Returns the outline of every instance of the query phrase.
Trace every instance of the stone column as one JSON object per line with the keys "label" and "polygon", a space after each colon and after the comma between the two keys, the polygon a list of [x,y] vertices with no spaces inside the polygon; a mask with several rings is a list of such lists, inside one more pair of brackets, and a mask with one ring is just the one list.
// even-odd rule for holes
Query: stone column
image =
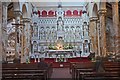
{"label": "stone column", "polygon": [[98,47],[98,56],[102,55],[101,54],[100,47],[100,22],[101,21],[97,20],[97,39],[98,45],[97,43]]}
{"label": "stone column", "polygon": [[0,56],[1,54],[0,58],[0,62],[2,62],[3,52],[2,39],[2,13],[3,15],[2,10],[2,2],[0,0]]}
{"label": "stone column", "polygon": [[24,24],[24,20],[23,20],[22,33],[22,39],[21,44],[22,42],[21,48],[22,52],[21,50],[21,63],[25,63],[26,61],[24,57],[25,57],[24,50],[24,44],[25,46],[24,41],[24,37],[25,39],[24,33],[24,29],[25,25]]}
{"label": "stone column", "polygon": [[116,54],[120,54],[120,32],[119,19],[119,13],[118,4],[118,0],[115,1],[117,2],[113,2],[112,5],[112,9],[113,21],[113,25],[115,32],[115,52]]}
{"label": "stone column", "polygon": [[20,16],[22,16],[22,12],[20,11],[14,11],[14,14],[16,19],[15,24],[12,24],[16,26],[15,31],[16,38],[15,41],[15,58],[19,59],[17,58],[19,58],[19,54],[20,42],[17,41],[19,41],[18,38],[19,40],[18,34],[19,36],[19,26],[23,24],[20,24]]}
{"label": "stone column", "polygon": [[98,51],[97,46],[97,34],[96,36],[97,32],[97,22],[98,18],[96,17],[91,17],[90,20],[90,29],[89,27],[90,33],[89,33],[91,41],[91,46],[92,50],[89,51],[94,52],[96,53],[97,56],[98,52],[97,49]]}
{"label": "stone column", "polygon": [[33,52],[33,47],[32,42],[33,30],[33,22],[31,20],[30,27],[30,46],[31,44],[30,49],[30,54],[34,53]]}
{"label": "stone column", "polygon": [[103,8],[98,11],[100,23],[100,41],[101,53],[102,55],[100,56],[105,57],[106,55],[106,25],[105,21],[106,23],[105,18],[106,12],[106,8]]}
{"label": "stone column", "polygon": [[4,36],[3,34],[4,38],[3,36],[5,43],[4,41],[5,44],[5,48],[7,45],[6,41],[7,43],[6,39],[7,41],[7,29],[6,31],[7,25],[7,8],[8,4],[7,3],[3,3],[3,23],[2,21],[3,25],[3,29],[4,31],[3,32]]}
{"label": "stone column", "polygon": [[[23,18],[23,24],[24,24],[23,28],[22,28],[22,54],[21,54],[21,63],[25,63],[26,62],[26,58],[29,57],[29,52],[30,52],[30,49],[29,48],[30,48],[31,45],[30,45],[30,41],[29,40],[30,38],[29,37],[30,37],[30,33],[28,26],[30,27],[30,24],[29,24],[30,23],[30,19],[29,18]],[[27,41],[26,41],[27,40]],[[29,49],[29,50],[28,49]]]}
{"label": "stone column", "polygon": [[93,36],[92,31],[93,31],[92,27],[94,24],[92,19],[90,17],[89,29],[90,42],[90,52],[93,52],[94,51],[93,46]]}
{"label": "stone column", "polygon": [[2,57],[4,60],[5,61],[6,61],[6,57],[7,43],[7,32],[6,34],[7,30],[6,32],[7,24],[7,5],[9,5],[5,2],[2,2],[1,5],[0,9],[1,7],[0,11],[1,9],[1,18],[0,19],[1,19],[0,23],[2,23],[1,26],[2,31],[1,32],[2,36],[1,34],[2,38],[1,39],[2,42],[0,42],[2,45]]}

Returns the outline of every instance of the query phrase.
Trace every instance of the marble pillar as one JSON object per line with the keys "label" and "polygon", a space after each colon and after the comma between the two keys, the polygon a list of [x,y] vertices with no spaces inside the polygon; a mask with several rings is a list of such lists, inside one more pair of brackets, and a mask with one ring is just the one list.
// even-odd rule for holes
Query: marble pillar
{"label": "marble pillar", "polygon": [[[22,35],[22,40],[21,43],[23,43],[21,44],[21,63],[25,63],[26,62],[26,59],[24,58],[25,57],[25,54],[24,54],[24,46],[25,44],[24,44],[24,38],[26,37],[24,36],[24,27],[25,27],[24,23],[23,23],[23,26],[22,26],[22,34],[21,35]],[[24,21],[23,21],[24,22]]]}
{"label": "marble pillar", "polygon": [[91,43],[90,44],[90,52],[93,52],[94,51],[93,46],[93,33],[92,35],[93,30],[92,27],[94,24],[92,20],[93,19],[90,19],[89,30],[89,34]]}
{"label": "marble pillar", "polygon": [[2,63],[2,59],[3,55],[3,51],[2,40],[2,2],[0,2],[0,54],[1,56],[2,55],[1,57],[0,55],[0,63],[1,61]]}
{"label": "marble pillar", "polygon": [[115,52],[116,54],[120,54],[120,32],[119,19],[119,8],[118,10],[119,5],[118,7],[118,1],[117,3],[118,0],[115,1],[117,2],[113,2],[112,5],[112,11],[113,21],[113,25],[115,32]]}
{"label": "marble pillar", "polygon": [[105,24],[106,20],[106,16],[105,18],[106,14],[106,10],[107,12],[106,8],[102,9],[104,8],[101,9],[98,11],[100,23],[100,44],[101,56],[104,57],[106,56],[106,22]]}
{"label": "marble pillar", "polygon": [[8,39],[7,32],[6,28],[7,30],[7,9],[8,3],[4,2],[2,2],[2,12],[3,10],[2,17],[2,38],[3,52],[3,56],[4,60],[6,60],[6,56],[7,46],[7,41]]}
{"label": "marble pillar", "polygon": [[21,63],[25,63],[26,62],[26,58],[29,57],[30,47],[31,46],[30,44],[30,40],[29,36],[30,38],[30,33],[29,29],[30,25],[30,19],[28,18],[23,18],[23,23],[24,25],[22,29],[22,50],[21,59]]}
{"label": "marble pillar", "polygon": [[100,22],[101,21],[97,20],[97,40],[98,44],[97,42],[98,50],[98,56],[102,55],[101,54],[100,45]]}
{"label": "marble pillar", "polygon": [[90,32],[89,35],[90,33],[91,44],[91,48],[93,48],[89,51],[94,52],[96,53],[97,56],[98,52],[97,49],[98,51],[97,44],[97,34],[96,36],[97,32],[97,22],[98,18],[96,17],[91,17],[90,20],[90,29],[89,27]]}

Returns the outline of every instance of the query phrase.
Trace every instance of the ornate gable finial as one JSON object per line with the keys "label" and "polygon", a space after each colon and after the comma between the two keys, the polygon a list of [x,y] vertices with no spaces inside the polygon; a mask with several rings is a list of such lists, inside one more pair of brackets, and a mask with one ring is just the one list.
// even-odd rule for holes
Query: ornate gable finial
{"label": "ornate gable finial", "polygon": [[38,12],[36,6],[34,6],[33,11],[33,15],[35,12],[36,16]]}
{"label": "ornate gable finial", "polygon": [[85,14],[83,13],[87,13],[86,8],[84,5],[82,12],[83,11],[82,13]]}
{"label": "ornate gable finial", "polygon": [[62,8],[62,2],[59,0],[58,4],[58,8]]}

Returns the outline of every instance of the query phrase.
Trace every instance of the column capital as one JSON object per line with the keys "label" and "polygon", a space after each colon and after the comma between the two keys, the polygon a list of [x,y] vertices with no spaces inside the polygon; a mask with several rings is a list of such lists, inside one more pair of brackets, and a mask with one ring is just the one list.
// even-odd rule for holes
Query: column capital
{"label": "column capital", "polygon": [[98,19],[98,17],[90,17],[90,19],[89,17],[90,21],[97,21]]}
{"label": "column capital", "polygon": [[119,0],[114,1],[116,2],[111,2],[112,6],[113,5],[117,4],[118,5]]}
{"label": "column capital", "polygon": [[10,3],[11,2],[2,2],[3,5],[7,7]]}
{"label": "column capital", "polygon": [[98,18],[97,23],[100,23],[100,20]]}
{"label": "column capital", "polygon": [[21,16],[22,14],[22,12],[18,10],[15,10],[14,13],[15,16]]}
{"label": "column capital", "polygon": [[106,14],[107,10],[105,7],[104,9],[100,9],[98,12],[99,15],[103,14],[104,16]]}
{"label": "column capital", "polygon": [[22,18],[22,19],[24,23],[28,23],[32,21],[31,20],[30,18]]}

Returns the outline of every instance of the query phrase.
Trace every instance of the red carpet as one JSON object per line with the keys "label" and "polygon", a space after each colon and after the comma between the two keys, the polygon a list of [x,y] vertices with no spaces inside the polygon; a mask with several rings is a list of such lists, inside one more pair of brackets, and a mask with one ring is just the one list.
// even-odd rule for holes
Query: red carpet
{"label": "red carpet", "polygon": [[[81,57],[78,57],[74,58],[69,58],[68,57],[67,62],[83,62],[90,61],[87,57],[83,57],[79,58]],[[47,62],[55,62],[55,58],[45,58],[44,61]],[[35,59],[31,58],[30,61],[32,63],[34,63],[35,61]],[[38,63],[38,59],[36,59],[36,63],[37,61]]]}
{"label": "red carpet", "polygon": [[48,62],[52,63],[52,67],[55,68],[69,68],[70,66],[70,62],[89,62],[91,61],[87,58],[86,57],[78,58],[80,57],[76,58],[70,58],[66,61],[68,62],[55,62],[55,59],[52,59],[48,58],[44,60],[45,62],[50,63]]}
{"label": "red carpet", "polygon": [[[90,60],[86,57],[80,57],[82,58],[78,57],[76,58],[71,58],[67,59],[67,62],[55,62],[55,58],[46,58],[45,57],[44,62],[48,63],[52,63],[52,67],[55,68],[66,68],[70,67],[70,62],[90,62]],[[30,62],[32,63],[36,62],[35,61],[34,59],[31,59]],[[36,60],[37,63],[39,61],[37,60]]]}
{"label": "red carpet", "polygon": [[68,62],[86,62],[91,61],[87,58],[89,57],[80,57],[82,58],[78,57],[76,58],[70,58],[69,57]]}
{"label": "red carpet", "polygon": [[[89,57],[83,57],[79,58],[81,57],[77,57],[75,58],[69,58],[68,57],[67,62],[84,62],[91,61],[87,58]],[[55,58],[45,58],[44,61],[47,62],[55,62]]]}

